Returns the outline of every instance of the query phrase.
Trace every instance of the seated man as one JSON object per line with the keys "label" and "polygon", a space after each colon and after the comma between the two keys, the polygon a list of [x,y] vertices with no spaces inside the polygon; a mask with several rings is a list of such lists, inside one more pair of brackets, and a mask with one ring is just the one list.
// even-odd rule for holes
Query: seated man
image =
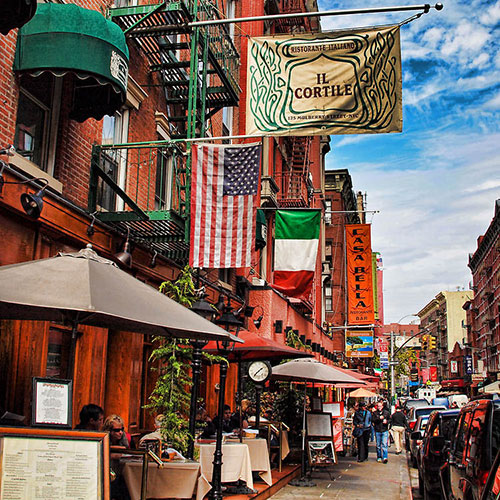
{"label": "seated man", "polygon": [[207,411],[203,408],[199,408],[197,412],[196,419],[196,429],[197,433],[200,433],[199,436],[200,439],[208,439],[216,435],[216,428],[213,421],[209,416]]}
{"label": "seated man", "polygon": [[[235,425],[235,421],[232,417],[232,412],[230,406],[228,404],[224,405],[224,410],[222,424],[222,431],[225,433],[231,433],[238,430],[239,424]],[[219,417],[217,414],[213,420],[216,429],[218,428],[219,422]]]}
{"label": "seated man", "polygon": [[88,404],[83,406],[81,411],[79,415],[80,421],[75,428],[79,430],[101,431],[103,427],[104,417],[104,410],[100,406],[93,404]]}

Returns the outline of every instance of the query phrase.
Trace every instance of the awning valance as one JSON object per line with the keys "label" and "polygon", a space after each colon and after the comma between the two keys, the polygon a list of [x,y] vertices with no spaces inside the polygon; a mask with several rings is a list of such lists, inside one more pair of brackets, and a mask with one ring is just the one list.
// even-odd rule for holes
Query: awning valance
{"label": "awning valance", "polygon": [[19,30],[14,66],[14,70],[37,75],[45,71],[49,71],[58,76],[68,73],[76,74],[74,96],[71,117],[80,122],[92,117],[100,120],[106,113],[111,115],[125,103],[127,86],[129,54],[124,34],[121,29],[98,12],[70,4],[38,4],[37,12],[33,19]]}
{"label": "awning valance", "polygon": [[29,21],[35,14],[37,6],[37,0],[0,0],[0,33],[6,36],[11,29],[19,28]]}

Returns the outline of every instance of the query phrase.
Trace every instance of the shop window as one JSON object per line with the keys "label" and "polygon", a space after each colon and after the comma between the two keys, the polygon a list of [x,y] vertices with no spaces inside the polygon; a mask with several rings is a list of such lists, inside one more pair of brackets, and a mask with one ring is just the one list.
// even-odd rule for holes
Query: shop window
{"label": "shop window", "polygon": [[54,171],[55,154],[61,97],[62,78],[58,78],[49,73],[45,73],[35,78],[25,74],[21,80],[17,113],[14,143],[17,153],[24,157],[41,170],[52,176]]}

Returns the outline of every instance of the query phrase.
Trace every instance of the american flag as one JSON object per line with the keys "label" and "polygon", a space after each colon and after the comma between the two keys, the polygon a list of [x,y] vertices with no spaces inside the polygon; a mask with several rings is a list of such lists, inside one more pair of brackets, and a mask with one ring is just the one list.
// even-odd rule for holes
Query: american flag
{"label": "american flag", "polygon": [[257,144],[227,145],[197,144],[192,146],[191,207],[190,240],[190,266],[195,267],[218,268],[231,268],[250,267],[252,249],[255,238],[255,219],[261,155],[261,143]]}

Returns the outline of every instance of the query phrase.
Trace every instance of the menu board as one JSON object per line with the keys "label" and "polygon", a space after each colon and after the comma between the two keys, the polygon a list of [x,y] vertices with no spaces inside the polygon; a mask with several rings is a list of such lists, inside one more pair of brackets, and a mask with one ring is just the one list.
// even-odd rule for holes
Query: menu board
{"label": "menu board", "polygon": [[[72,432],[74,438],[14,435],[2,435],[0,428],[0,500],[28,499],[33,500],[73,500],[104,499],[104,486],[103,441],[99,439],[84,439],[84,433]],[[77,439],[78,434],[83,439]]]}

